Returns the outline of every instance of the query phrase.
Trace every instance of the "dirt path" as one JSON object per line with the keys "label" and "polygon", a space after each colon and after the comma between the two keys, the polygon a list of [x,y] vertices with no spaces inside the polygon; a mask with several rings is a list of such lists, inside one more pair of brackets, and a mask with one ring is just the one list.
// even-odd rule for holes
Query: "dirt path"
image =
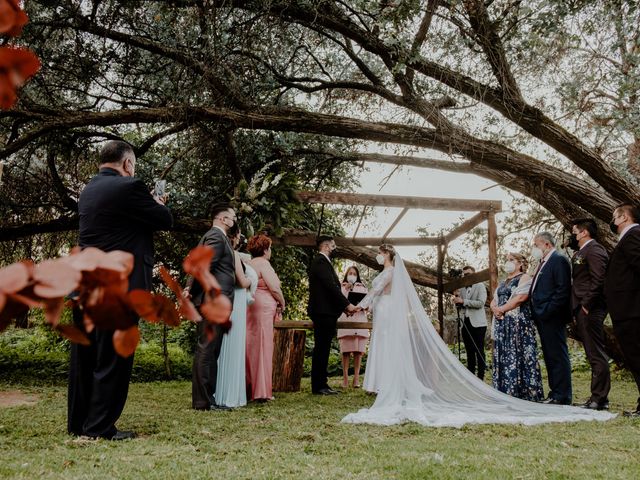
{"label": "dirt path", "polygon": [[38,396],[34,394],[27,394],[22,392],[18,390],[12,390],[8,391],[0,391],[0,408],[4,408],[28,405],[35,405],[38,400]]}

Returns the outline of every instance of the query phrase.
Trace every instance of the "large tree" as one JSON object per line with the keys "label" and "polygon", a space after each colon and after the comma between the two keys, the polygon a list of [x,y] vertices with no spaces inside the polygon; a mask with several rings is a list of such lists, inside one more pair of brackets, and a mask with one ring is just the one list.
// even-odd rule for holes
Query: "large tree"
{"label": "large tree", "polygon": [[[472,0],[387,1],[219,0],[53,2],[38,0],[27,3],[31,21],[22,38],[44,60],[41,74],[24,90],[18,108],[1,114],[0,128],[5,140],[0,156],[8,161],[2,191],[3,241],[30,234],[74,228],[76,195],[94,168],[86,158],[96,140],[124,137],[135,144],[150,177],[165,169],[177,180],[173,204],[181,215],[180,229],[189,230],[189,217],[202,217],[212,199],[233,195],[239,182],[250,181],[264,162],[274,162],[273,173],[297,171],[312,189],[336,187],[354,162],[381,161],[473,173],[493,180],[532,199],[565,224],[574,216],[590,215],[606,223],[616,202],[640,200],[637,180],[639,19],[636,2],[581,0],[488,1]],[[386,145],[384,157],[372,155],[373,142]],[[610,247],[615,239],[608,233],[602,239]]]}

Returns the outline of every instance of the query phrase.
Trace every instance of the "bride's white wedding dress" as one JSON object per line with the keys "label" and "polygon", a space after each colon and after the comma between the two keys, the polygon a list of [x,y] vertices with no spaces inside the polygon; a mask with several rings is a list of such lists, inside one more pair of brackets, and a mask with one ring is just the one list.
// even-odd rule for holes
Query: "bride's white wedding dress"
{"label": "bride's white wedding dress", "polygon": [[568,406],[545,405],[518,399],[499,392],[477,378],[457,360],[435,330],[422,305],[401,258],[396,254],[394,269],[387,269],[377,277],[368,296],[360,304],[364,306],[373,305],[372,359],[372,365],[367,364],[364,387],[368,390],[377,392],[377,398],[371,407],[347,415],[341,422],[391,425],[410,421],[429,426],[459,426],[475,423],[519,423],[529,425],[553,422],[570,422],[582,420],[607,420],[613,418],[614,414]]}

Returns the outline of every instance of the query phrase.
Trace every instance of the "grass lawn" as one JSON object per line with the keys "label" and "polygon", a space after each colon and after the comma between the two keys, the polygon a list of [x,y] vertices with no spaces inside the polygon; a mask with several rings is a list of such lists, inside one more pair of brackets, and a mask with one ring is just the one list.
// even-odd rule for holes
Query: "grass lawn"
{"label": "grass lawn", "polygon": [[[66,392],[64,386],[30,387],[0,384],[0,391],[19,388],[25,393],[40,397],[35,404],[0,409],[0,478],[46,479],[51,478],[191,479],[212,478],[334,478],[388,479],[393,478],[497,478],[565,479],[569,478],[640,479],[640,421],[618,418],[606,423],[592,422],[535,426],[473,426],[462,428],[427,428],[412,424],[390,427],[340,425],[342,415],[370,404],[373,399],[361,391],[350,390],[337,396],[319,397],[310,395],[308,381],[300,393],[276,394],[276,401],[227,412],[197,412],[190,409],[190,383],[186,382],[134,383],[119,428],[136,430],[141,436],[134,440],[121,442],[77,440],[65,434]],[[632,407],[637,394],[634,384],[627,379],[614,379],[611,395],[613,412]],[[588,373],[575,373],[575,399],[588,397]],[[334,378],[331,385],[337,387],[340,379]]]}

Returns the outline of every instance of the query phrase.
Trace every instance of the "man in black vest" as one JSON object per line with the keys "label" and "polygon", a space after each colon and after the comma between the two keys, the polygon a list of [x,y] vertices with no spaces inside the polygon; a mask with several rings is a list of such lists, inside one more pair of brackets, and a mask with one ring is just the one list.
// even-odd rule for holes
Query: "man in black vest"
{"label": "man in black vest", "polygon": [[572,242],[571,246],[575,251],[572,260],[572,293],[571,297],[572,309],[579,335],[592,371],[591,384],[591,396],[582,406],[589,409],[604,410],[608,409],[608,394],[610,390],[610,376],[608,358],[604,349],[604,336],[603,325],[606,315],[606,305],[603,289],[608,260],[608,255],[604,247],[595,240],[597,233],[597,224],[592,218],[572,220]]}
{"label": "man in black vest", "polygon": [[[216,405],[215,398],[217,375],[217,365],[224,333],[222,327],[218,325],[214,326],[215,334],[213,340],[209,341],[204,328],[206,320],[198,323],[198,341],[194,357],[192,376],[192,408],[197,410],[226,409],[223,405]],[[237,221],[234,209],[228,204],[218,204],[213,207],[211,212],[213,219],[212,227],[202,237],[200,244],[212,247],[214,251],[214,255],[210,265],[210,270],[220,285],[221,291],[233,304],[236,279],[235,274],[235,256],[227,234],[229,230]],[[204,292],[198,282],[193,282],[190,291],[195,306],[199,308],[204,298]]]}
{"label": "man in black vest", "polygon": [[[635,206],[628,204],[623,204],[615,208],[610,226],[612,231],[619,235],[619,241],[612,253],[606,275],[604,291],[609,312],[612,320],[614,333],[622,350],[626,366],[631,371],[640,393],[640,225],[640,210]],[[635,411],[624,412],[625,416],[640,418],[640,396]]]}
{"label": "man in black vest", "polygon": [[[166,199],[153,197],[143,182],[134,178],[136,158],[131,145],[122,141],[108,141],[100,151],[100,169],[83,190],[78,201],[79,217],[79,243],[82,248],[95,247],[107,252],[117,250],[129,252],[134,255],[134,267],[129,277],[129,289],[140,289],[151,290],[154,261],[153,231],[170,229],[173,222],[170,210],[164,205]],[[95,328],[88,336],[91,342],[89,346],[72,344],[70,363],[68,394],[68,433],[118,440],[134,437],[134,433],[116,430],[115,423],[120,416],[126,402],[134,355],[123,359],[114,350],[112,339],[114,331]],[[74,324],[84,330],[82,312],[78,309],[74,309]]]}
{"label": "man in black vest", "polygon": [[317,240],[318,254],[314,259],[309,270],[309,293],[308,314],[313,321],[314,329],[314,347],[312,357],[311,385],[313,394],[328,395],[339,393],[329,387],[327,381],[328,377],[327,369],[332,339],[336,334],[336,323],[342,312],[353,313],[359,309],[351,304],[343,294],[341,289],[341,285],[330,259],[332,253],[336,247],[335,242],[331,236],[319,236]]}

